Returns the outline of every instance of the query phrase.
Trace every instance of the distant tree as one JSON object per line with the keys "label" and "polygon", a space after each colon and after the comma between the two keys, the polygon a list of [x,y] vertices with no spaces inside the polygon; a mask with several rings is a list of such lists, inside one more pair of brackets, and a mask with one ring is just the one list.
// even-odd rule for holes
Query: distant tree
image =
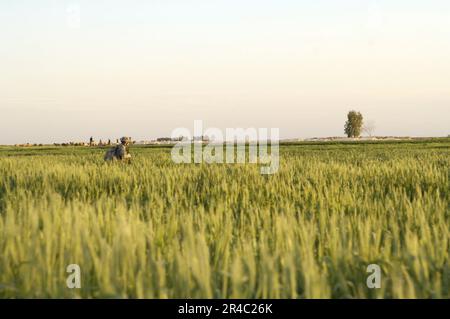
{"label": "distant tree", "polygon": [[372,137],[374,132],[375,132],[376,126],[374,121],[370,120],[366,122],[365,122],[363,126],[363,132],[367,134],[370,137]]}
{"label": "distant tree", "polygon": [[357,112],[353,110],[349,112],[347,116],[347,120],[345,124],[345,134],[349,137],[359,137],[361,134],[361,132],[363,124],[363,117],[360,112]]}

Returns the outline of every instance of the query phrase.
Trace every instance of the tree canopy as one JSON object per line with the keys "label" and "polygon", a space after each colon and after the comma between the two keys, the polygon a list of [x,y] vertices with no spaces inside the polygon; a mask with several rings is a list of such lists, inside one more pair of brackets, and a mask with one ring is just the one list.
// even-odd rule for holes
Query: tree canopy
{"label": "tree canopy", "polygon": [[344,129],[345,129],[345,134],[349,137],[359,137],[361,134],[362,129],[363,125],[363,117],[361,113],[353,110],[347,114],[347,121],[346,121]]}

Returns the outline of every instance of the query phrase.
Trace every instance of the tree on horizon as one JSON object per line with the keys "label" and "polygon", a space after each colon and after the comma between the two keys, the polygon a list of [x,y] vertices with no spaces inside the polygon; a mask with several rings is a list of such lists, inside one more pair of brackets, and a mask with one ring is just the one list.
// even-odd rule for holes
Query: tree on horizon
{"label": "tree on horizon", "polygon": [[360,137],[363,125],[363,117],[361,113],[353,110],[347,114],[347,120],[344,127],[345,134],[350,138]]}

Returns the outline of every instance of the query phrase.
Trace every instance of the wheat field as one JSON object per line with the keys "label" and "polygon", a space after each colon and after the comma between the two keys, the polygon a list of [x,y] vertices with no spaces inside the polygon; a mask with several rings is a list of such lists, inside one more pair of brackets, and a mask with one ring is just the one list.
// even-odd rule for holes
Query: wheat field
{"label": "wheat field", "polygon": [[[450,139],[405,143],[354,143],[282,145],[280,149],[280,168],[278,173],[270,176],[260,175],[258,166],[249,164],[173,164],[169,147],[131,147],[134,161],[129,165],[103,163],[104,149],[75,147],[0,148],[0,298],[450,298],[450,232],[449,195]],[[368,264],[377,264],[382,268],[381,289],[369,289],[366,284]],[[81,289],[69,289],[66,285],[68,264],[78,264],[81,269]]]}

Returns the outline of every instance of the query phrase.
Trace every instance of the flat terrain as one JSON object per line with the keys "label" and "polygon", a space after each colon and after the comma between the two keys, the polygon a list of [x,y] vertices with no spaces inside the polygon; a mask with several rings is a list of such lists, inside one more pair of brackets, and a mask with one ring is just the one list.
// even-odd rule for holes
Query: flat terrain
{"label": "flat terrain", "polygon": [[[34,148],[0,147],[0,298],[26,297],[203,298],[215,297],[222,298],[450,298],[450,223],[449,198],[450,138],[417,142],[331,143],[302,143],[280,146],[280,172],[271,176],[263,176],[256,165],[206,164],[173,164],[168,147],[131,147],[134,163],[109,165],[102,162],[105,149],[82,147],[38,147]],[[369,289],[366,284],[368,264],[377,264],[382,268],[381,289]],[[81,289],[68,289],[66,267],[69,263],[81,266]]]}

